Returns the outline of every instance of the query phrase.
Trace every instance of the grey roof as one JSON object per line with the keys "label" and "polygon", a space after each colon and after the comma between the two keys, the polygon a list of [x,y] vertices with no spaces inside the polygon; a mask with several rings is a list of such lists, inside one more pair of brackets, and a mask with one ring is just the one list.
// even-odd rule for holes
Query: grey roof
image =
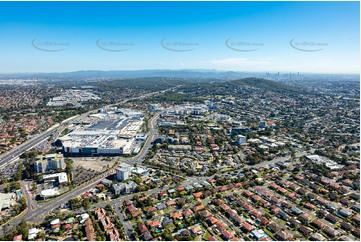
{"label": "grey roof", "polygon": [[304,212],[300,209],[296,207],[292,207],[294,208],[291,208],[291,211],[297,214],[303,213]]}

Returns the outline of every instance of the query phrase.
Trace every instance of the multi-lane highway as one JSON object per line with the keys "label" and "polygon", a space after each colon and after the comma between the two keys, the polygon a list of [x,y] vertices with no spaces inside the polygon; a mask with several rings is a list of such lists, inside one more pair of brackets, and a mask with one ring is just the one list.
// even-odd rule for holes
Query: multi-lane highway
{"label": "multi-lane highway", "polygon": [[[29,140],[0,156],[0,168],[15,159],[26,151],[34,147],[43,141],[50,138],[51,135],[56,132],[63,129],[73,121],[81,121],[90,114],[98,111],[100,109],[95,109],[80,115],[77,115],[61,122],[51,127],[47,130],[42,133],[35,136]],[[125,99],[117,103],[108,105],[106,106],[111,106],[123,104],[129,101],[143,98],[158,94],[162,92],[173,90],[181,86],[174,87],[161,91],[154,92],[142,95],[138,97],[131,98]]]}
{"label": "multi-lane highway", "polygon": [[[40,222],[42,217],[46,216],[52,209],[85,192],[93,186],[103,179],[104,175],[107,175],[111,173],[110,169],[104,174],[98,176],[89,182],[78,187],[69,192],[54,199],[42,205],[38,204],[34,206],[33,202],[28,200],[32,198],[26,193],[27,202],[30,206],[26,213],[9,222],[9,226],[13,226],[19,223],[23,219],[30,222]],[[64,128],[73,120],[81,120],[91,113],[98,111],[98,109],[96,109],[64,121],[60,124],[58,124],[43,133],[20,145],[18,147],[2,156],[0,165],[3,165],[9,162],[15,157],[32,148],[45,139],[49,138],[52,133]],[[140,162],[143,160],[155,136],[156,130],[155,132],[156,123],[159,113],[152,117],[149,123],[150,128],[147,139],[144,144],[141,151],[135,156],[124,160],[128,163],[132,164]],[[132,100],[144,98],[161,92],[155,92],[143,95],[136,98],[126,99],[114,104],[107,106],[110,106],[122,104]],[[23,190],[27,190],[26,184],[22,183]],[[164,90],[166,91],[172,90],[179,87],[179,86]],[[0,228],[0,235],[2,234],[2,230]]]}
{"label": "multi-lane highway", "polygon": [[43,133],[36,136],[22,144],[18,146],[12,150],[0,156],[0,167],[1,167],[10,162],[22,154],[26,151],[34,147],[39,143],[49,138],[51,134],[55,131],[58,126],[59,128],[59,124],[52,127]]}

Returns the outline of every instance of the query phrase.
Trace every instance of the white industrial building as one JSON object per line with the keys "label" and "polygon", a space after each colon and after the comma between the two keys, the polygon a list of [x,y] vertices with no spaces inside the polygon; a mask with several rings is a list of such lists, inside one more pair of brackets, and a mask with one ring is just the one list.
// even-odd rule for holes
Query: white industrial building
{"label": "white industrial building", "polygon": [[313,163],[316,164],[322,164],[328,168],[332,170],[342,169],[344,166],[345,165],[341,165],[325,157],[317,155],[309,155],[305,157]]}
{"label": "white industrial building", "polygon": [[169,108],[160,115],[163,116],[167,116],[186,115],[203,115],[207,113],[208,112],[208,108],[206,105],[202,104],[198,105],[182,105],[174,106],[171,108]]}
{"label": "white industrial building", "polygon": [[43,175],[43,178],[44,182],[58,182],[60,184],[64,184],[68,182],[67,175],[65,172],[61,172],[63,173],[58,173],[46,175]]}
{"label": "white industrial building", "polygon": [[100,113],[94,114],[89,118],[89,124],[84,126],[79,124],[73,131],[59,139],[62,144],[64,153],[70,156],[86,156],[109,155],[131,154],[134,149],[135,139],[142,130],[143,120],[143,115],[141,112],[125,109],[118,109],[114,108],[103,108]]}

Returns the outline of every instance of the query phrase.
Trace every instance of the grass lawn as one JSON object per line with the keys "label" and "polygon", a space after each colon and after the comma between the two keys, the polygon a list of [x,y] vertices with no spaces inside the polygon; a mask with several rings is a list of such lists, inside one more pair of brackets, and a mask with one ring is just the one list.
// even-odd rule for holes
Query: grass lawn
{"label": "grass lawn", "polygon": [[201,241],[202,239],[202,237],[200,236],[196,236],[194,239],[194,241]]}
{"label": "grass lawn", "polygon": [[265,227],[263,229],[265,232],[266,233],[271,237],[273,237],[274,234]]}
{"label": "grass lawn", "polygon": [[208,241],[210,236],[212,235],[207,231],[206,232],[203,237],[204,239]]}
{"label": "grass lawn", "polygon": [[135,218],[131,218],[133,219],[129,220],[129,222],[134,223],[138,222],[137,221],[137,219]]}
{"label": "grass lawn", "polygon": [[227,172],[233,170],[233,168],[225,168],[220,171],[221,172]]}
{"label": "grass lawn", "polygon": [[224,241],[223,240],[220,236],[216,235],[213,236],[217,239],[216,240],[220,241]]}
{"label": "grass lawn", "polygon": [[281,224],[285,225],[286,223],[286,222],[280,219],[277,219],[277,221]]}
{"label": "grass lawn", "polygon": [[261,173],[260,171],[257,175],[258,178],[262,178],[262,177],[265,172],[263,170]]}
{"label": "grass lawn", "polygon": [[163,228],[168,229],[171,231],[174,231],[175,227],[176,226],[172,223],[170,224],[169,224]]}

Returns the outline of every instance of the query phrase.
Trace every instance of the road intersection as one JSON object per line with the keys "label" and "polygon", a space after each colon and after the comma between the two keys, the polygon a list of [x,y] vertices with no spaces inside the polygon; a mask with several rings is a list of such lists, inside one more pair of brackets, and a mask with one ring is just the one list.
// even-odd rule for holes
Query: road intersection
{"label": "road intersection", "polygon": [[[5,223],[11,227],[19,223],[23,219],[30,222],[40,222],[42,217],[45,217],[52,209],[85,192],[98,183],[106,176],[112,173],[113,167],[104,173],[99,175],[91,180],[70,191],[43,204],[37,204],[33,199],[29,192],[29,184],[23,181],[21,183],[22,189],[26,196],[28,208],[27,212],[22,215],[15,218],[7,223]],[[44,140],[49,138],[52,134],[58,130],[63,129],[70,124],[70,121],[82,120],[90,114],[99,110],[97,108],[96,110],[92,110],[80,115],[75,116],[53,126],[46,131],[36,136],[12,150],[4,154],[0,158],[0,167],[7,164],[25,152]],[[150,121],[150,129],[146,140],[140,152],[135,156],[124,159],[124,162],[131,164],[139,163],[144,159],[151,144],[152,140],[155,136],[155,128],[157,119],[159,114],[155,114]],[[160,91],[158,92],[149,93],[135,98],[129,98],[108,106],[120,105],[132,100],[145,98],[160,93]],[[163,91],[162,92],[177,88],[180,86],[176,86]],[[0,229],[0,236],[2,233],[2,229]]]}

